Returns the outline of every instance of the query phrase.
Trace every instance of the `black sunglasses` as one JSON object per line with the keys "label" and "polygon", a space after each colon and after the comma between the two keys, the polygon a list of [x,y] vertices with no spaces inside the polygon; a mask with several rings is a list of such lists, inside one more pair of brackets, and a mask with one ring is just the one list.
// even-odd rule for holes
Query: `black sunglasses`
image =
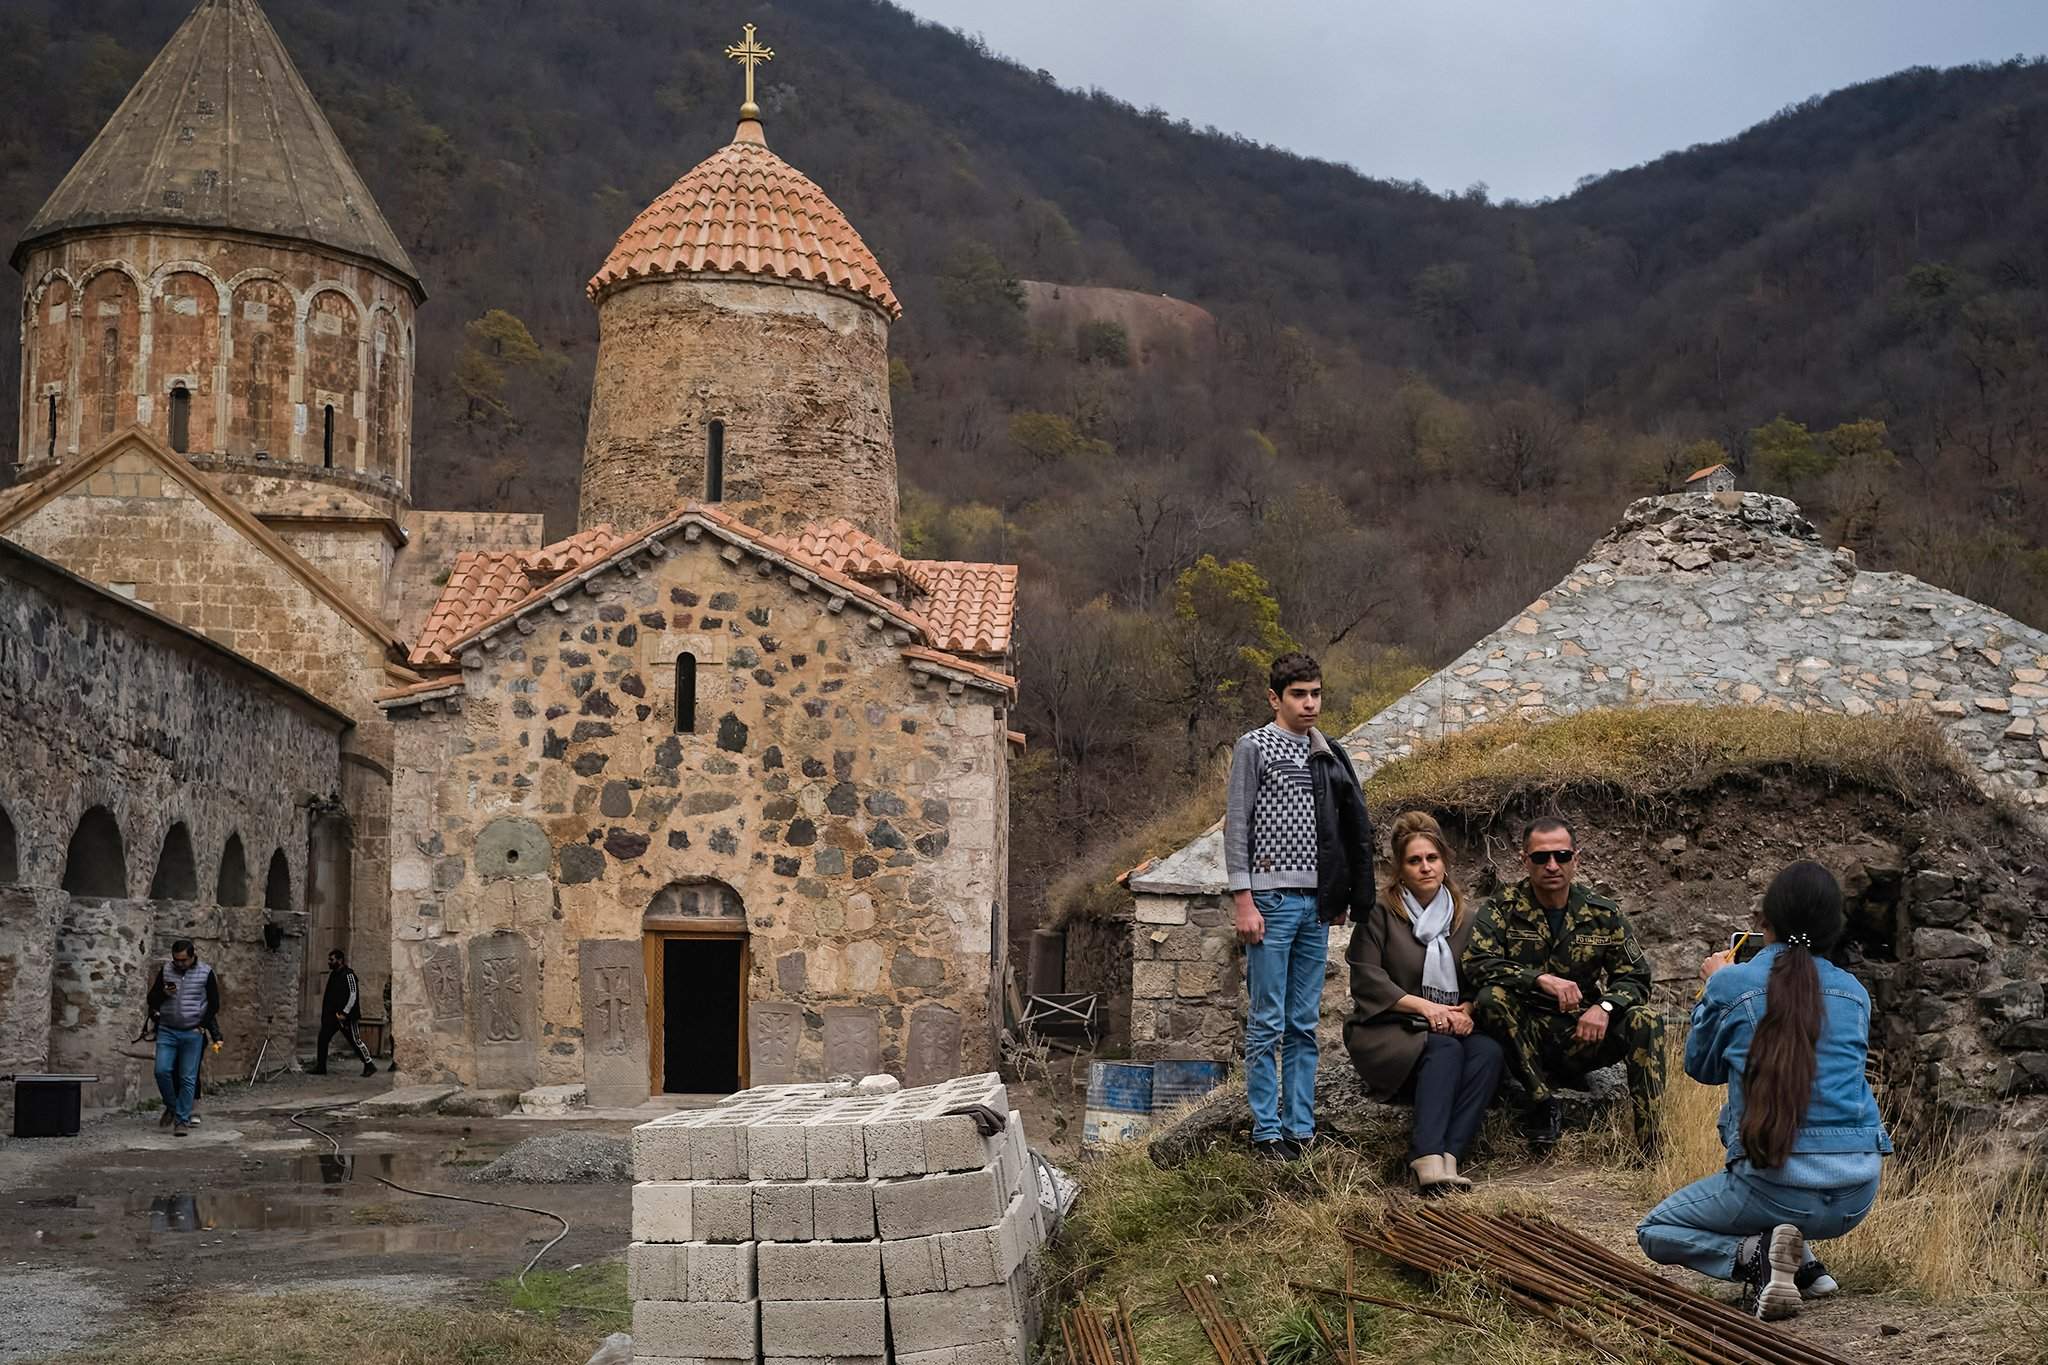
{"label": "black sunglasses", "polygon": [[1535,864],[1546,865],[1554,863],[1560,865],[1568,864],[1573,861],[1576,855],[1576,849],[1567,849],[1563,850],[1545,850],[1525,852],[1525,857]]}

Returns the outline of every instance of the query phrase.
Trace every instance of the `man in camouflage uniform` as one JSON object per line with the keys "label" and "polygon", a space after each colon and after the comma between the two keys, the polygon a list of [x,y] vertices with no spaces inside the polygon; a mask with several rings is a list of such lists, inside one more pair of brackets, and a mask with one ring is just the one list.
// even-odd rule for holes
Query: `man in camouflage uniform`
{"label": "man in camouflage uniform", "polygon": [[1573,884],[1578,865],[1575,835],[1567,823],[1555,818],[1533,821],[1522,839],[1525,878],[1493,896],[1478,916],[1462,965],[1474,992],[1471,1005],[1475,1025],[1500,1041],[1531,1105],[1524,1132],[1538,1149],[1554,1145],[1561,1131],[1561,1109],[1551,1087],[1617,1061],[1625,1062],[1637,1139],[1647,1154],[1656,1143],[1656,1106],[1665,1078],[1664,1020],[1649,1004],[1654,978],[1626,917],[1614,901]]}

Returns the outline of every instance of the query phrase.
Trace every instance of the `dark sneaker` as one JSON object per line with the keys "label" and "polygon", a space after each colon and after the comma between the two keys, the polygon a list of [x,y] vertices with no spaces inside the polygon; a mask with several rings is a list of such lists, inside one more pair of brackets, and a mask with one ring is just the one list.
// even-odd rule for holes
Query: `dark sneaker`
{"label": "dark sneaker", "polygon": [[363,1067],[362,1076],[369,1077],[377,1074],[377,1069],[374,1063],[366,1062]]}
{"label": "dark sneaker", "polygon": [[1796,1273],[1794,1279],[1802,1298],[1808,1300],[1821,1299],[1838,1291],[1839,1285],[1828,1272],[1823,1262],[1809,1257]]}
{"label": "dark sneaker", "polygon": [[1287,1162],[1293,1160],[1296,1154],[1290,1143],[1285,1138],[1254,1141],[1252,1145],[1254,1157],[1262,1161],[1277,1162]]}
{"label": "dark sneaker", "polygon": [[190,1131],[189,1125],[184,1122],[174,1122],[173,1131],[174,1136],[181,1137],[188,1136]]}
{"label": "dark sneaker", "polygon": [[1796,1226],[1780,1223],[1764,1236],[1745,1239],[1735,1267],[1743,1289],[1741,1300],[1742,1310],[1766,1321],[1782,1320],[1799,1312],[1803,1299],[1795,1279],[1804,1259],[1805,1241]]}
{"label": "dark sneaker", "polygon": [[1531,1147],[1539,1151],[1546,1151],[1555,1146],[1562,1134],[1562,1106],[1560,1101],[1554,1097],[1534,1103],[1524,1113],[1521,1132]]}
{"label": "dark sneaker", "polygon": [[1284,1137],[1280,1140],[1287,1148],[1291,1159],[1298,1159],[1308,1156],[1317,1146],[1318,1140],[1316,1135],[1312,1134],[1306,1137]]}
{"label": "dark sneaker", "polygon": [[305,1074],[312,1075],[324,1075],[328,1074],[326,1066],[322,1065],[308,1068]]}
{"label": "dark sneaker", "polygon": [[166,1107],[159,1118],[158,1128],[170,1128],[175,1120],[174,1111]]}

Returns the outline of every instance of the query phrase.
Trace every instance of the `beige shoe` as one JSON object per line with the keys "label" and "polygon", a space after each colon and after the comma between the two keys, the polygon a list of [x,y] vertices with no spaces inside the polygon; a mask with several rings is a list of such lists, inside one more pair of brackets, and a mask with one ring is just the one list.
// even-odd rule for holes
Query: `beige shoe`
{"label": "beige shoe", "polygon": [[1458,1192],[1470,1191],[1473,1187],[1474,1183],[1470,1178],[1460,1174],[1457,1159],[1454,1155],[1444,1154],[1441,1159],[1443,1164],[1444,1180]]}
{"label": "beige shoe", "polygon": [[1435,1197],[1446,1193],[1449,1188],[1444,1168],[1444,1157],[1440,1155],[1429,1155],[1414,1159],[1409,1164],[1415,1176],[1418,1192],[1425,1197]]}

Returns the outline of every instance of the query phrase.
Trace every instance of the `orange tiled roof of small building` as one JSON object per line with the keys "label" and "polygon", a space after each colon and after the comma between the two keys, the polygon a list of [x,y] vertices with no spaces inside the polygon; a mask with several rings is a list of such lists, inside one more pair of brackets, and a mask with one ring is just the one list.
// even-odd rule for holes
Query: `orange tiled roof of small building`
{"label": "orange tiled roof of small building", "polygon": [[903,562],[919,582],[922,593],[918,606],[933,626],[940,649],[976,655],[1001,655],[1009,652],[1016,609],[1017,565],[920,560]]}
{"label": "orange tiled roof of small building", "polygon": [[790,543],[796,551],[826,566],[859,578],[899,574],[906,561],[895,551],[842,516],[825,523],[813,523],[802,528]]}
{"label": "orange tiled roof of small building", "polygon": [[466,551],[457,555],[439,598],[431,610],[409,655],[415,665],[451,665],[454,661],[447,647],[563,574],[573,572],[605,556],[621,542],[612,525],[603,524],[534,551]]}
{"label": "orange tiled roof of small building", "polygon": [[833,287],[869,298],[893,320],[902,309],[880,265],[845,216],[815,183],[767,149],[757,121],[743,120],[733,141],[690,170],[659,196],[627,228],[586,288],[593,301],[613,287],[647,277],[700,272],[760,275]]}
{"label": "orange tiled roof of small building", "polygon": [[1727,468],[1726,463],[1717,463],[1701,469],[1688,476],[1684,483],[1689,484]]}

